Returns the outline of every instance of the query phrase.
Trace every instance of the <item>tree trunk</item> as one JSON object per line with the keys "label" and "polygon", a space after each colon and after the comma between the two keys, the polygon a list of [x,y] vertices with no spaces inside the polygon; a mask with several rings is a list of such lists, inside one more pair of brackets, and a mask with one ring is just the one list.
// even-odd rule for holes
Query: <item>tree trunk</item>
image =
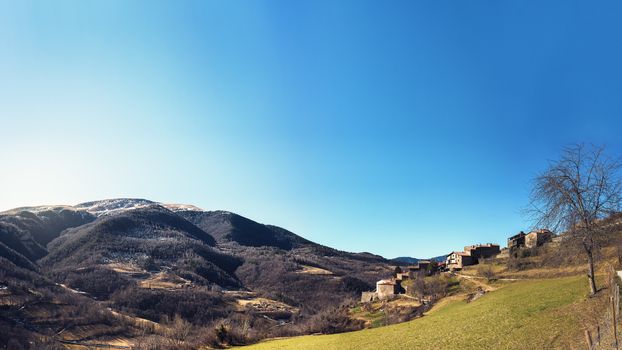
{"label": "tree trunk", "polygon": [[590,289],[590,295],[592,296],[596,294],[595,274],[594,273],[594,265],[592,249],[590,249],[586,246],[585,245],[586,254],[587,252],[588,264],[588,277]]}

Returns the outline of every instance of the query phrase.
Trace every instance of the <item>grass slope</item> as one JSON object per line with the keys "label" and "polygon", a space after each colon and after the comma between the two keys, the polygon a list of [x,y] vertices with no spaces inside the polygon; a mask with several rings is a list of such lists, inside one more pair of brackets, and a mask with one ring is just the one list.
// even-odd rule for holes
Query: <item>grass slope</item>
{"label": "grass slope", "polygon": [[461,300],[452,301],[431,311],[429,315],[409,322],[390,326],[342,334],[300,337],[264,342],[248,347],[248,349],[320,349],[324,350],[341,349],[445,349],[453,348],[468,349],[534,349],[569,348],[580,336],[580,315],[575,309],[576,305],[585,299],[587,292],[585,277],[568,277],[556,279],[536,280],[515,282],[487,294],[475,302],[467,303]]}

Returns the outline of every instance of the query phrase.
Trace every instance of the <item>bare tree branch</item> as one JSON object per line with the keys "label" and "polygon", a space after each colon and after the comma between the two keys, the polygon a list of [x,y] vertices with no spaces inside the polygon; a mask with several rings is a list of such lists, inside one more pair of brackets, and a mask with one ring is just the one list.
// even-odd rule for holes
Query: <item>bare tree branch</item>
{"label": "bare tree branch", "polygon": [[595,245],[595,236],[602,234],[597,223],[620,210],[620,201],[622,197],[622,178],[620,174],[622,163],[619,159],[614,159],[606,156],[604,147],[574,145],[564,149],[559,160],[554,162],[550,162],[547,170],[540,174],[534,179],[529,208],[525,211],[539,227],[545,226],[555,231],[564,230],[570,237],[579,239],[588,258],[588,275],[592,295],[596,292],[594,277],[593,252]]}

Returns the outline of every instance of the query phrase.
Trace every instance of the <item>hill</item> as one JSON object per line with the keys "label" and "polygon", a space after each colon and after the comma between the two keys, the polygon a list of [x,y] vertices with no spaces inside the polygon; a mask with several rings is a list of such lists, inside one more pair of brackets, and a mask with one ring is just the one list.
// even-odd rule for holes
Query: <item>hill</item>
{"label": "hill", "polygon": [[581,317],[577,305],[585,299],[589,291],[583,277],[565,277],[567,278],[520,281],[506,285],[470,303],[463,300],[452,300],[440,305],[421,318],[401,324],[335,335],[307,336],[265,342],[243,349],[327,349],[448,349],[452,348],[471,349],[490,349],[494,348],[513,349],[568,349],[581,341],[582,337]]}
{"label": "hill", "polygon": [[446,258],[446,255],[440,255],[442,256],[438,256],[430,258],[424,259],[409,257],[397,257],[389,260],[393,263],[400,265],[412,265],[416,264],[420,261],[422,260],[426,260],[438,262],[444,262]]}
{"label": "hill", "polygon": [[39,207],[23,207],[0,213],[0,255],[20,267],[32,270],[37,270],[37,260],[47,255],[46,245],[60,234],[65,229],[82,225],[92,221],[96,218],[89,213],[65,206],[41,206]]}
{"label": "hill", "polygon": [[79,210],[65,206],[42,206],[40,207],[27,207],[14,209],[0,213],[0,237],[10,236],[19,239],[24,247],[22,253],[30,258],[34,260],[46,255],[45,246],[67,228],[83,225],[94,220],[95,216],[85,211]]}
{"label": "hill", "polygon": [[391,262],[401,265],[406,265],[417,264],[419,260],[423,260],[421,259],[410,257],[397,257],[392,259],[391,258]]}
{"label": "hill", "polygon": [[220,249],[243,259],[243,263],[236,272],[236,276],[242,281],[245,286],[266,296],[301,308],[301,315],[309,316],[329,306],[335,306],[350,298],[358,298],[360,292],[372,289],[376,280],[390,273],[388,261],[379,256],[367,253],[352,253],[340,251],[314,243],[280,227],[261,224],[233,213],[222,211],[213,211],[209,212],[188,210],[176,212],[214,237]]}
{"label": "hill", "polygon": [[212,211],[180,210],[177,213],[202,229],[217,239],[219,243],[236,243],[243,246],[258,247],[265,246],[288,250],[305,245],[312,245],[313,243],[291,232],[276,226],[266,225],[261,224],[231,212],[223,211]]}
{"label": "hill", "polygon": [[[244,344],[272,336],[305,334],[320,331],[324,325],[337,321],[342,330],[355,329],[358,325],[343,314],[340,304],[359,297],[361,291],[372,289],[374,282],[392,271],[387,260],[374,254],[344,252],[317,244],[278,226],[262,224],[233,213],[222,211],[204,211],[192,205],[164,204],[142,199],[122,198],[88,202],[72,206],[44,206],[19,208],[0,213],[0,276],[5,280],[0,298],[0,327],[7,334],[20,334],[19,340],[80,345],[125,346],[153,340],[170,348],[192,348],[196,344]],[[175,341],[173,328],[185,325],[191,334],[183,344]],[[202,330],[216,328],[220,323],[230,330],[225,337],[215,337],[215,333],[204,334]],[[57,316],[46,319],[45,327],[38,324],[41,312]],[[245,332],[236,333],[240,327],[247,327]]]}
{"label": "hill", "polygon": [[[215,241],[213,237],[189,222],[170,211],[158,205],[148,205],[134,209],[101,216],[91,223],[67,230],[48,245],[50,253],[38,262],[60,283],[66,283],[71,286],[100,297],[107,296],[122,287],[131,284],[132,280],[127,273],[117,271],[119,266],[133,266],[154,272],[166,271],[199,285],[215,285],[226,288],[237,288],[241,286],[234,274],[235,269],[241,264],[240,259],[224,254],[213,248]],[[102,286],[102,282],[116,281],[112,285]]]}

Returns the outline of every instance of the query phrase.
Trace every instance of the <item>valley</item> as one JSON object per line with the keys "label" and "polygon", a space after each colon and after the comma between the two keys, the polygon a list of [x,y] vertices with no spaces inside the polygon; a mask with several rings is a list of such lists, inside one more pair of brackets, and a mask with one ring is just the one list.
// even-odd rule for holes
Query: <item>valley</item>
{"label": "valley", "polygon": [[[598,253],[600,294],[589,298],[583,274],[585,262],[580,254],[574,254],[575,245],[563,235],[535,246],[509,251],[493,245],[474,245],[465,247],[473,257],[491,249],[492,253],[471,261],[462,260],[459,268],[446,268],[456,254],[425,260],[404,257],[391,261],[369,253],[349,253],[318,245],[282,228],[259,223],[226,211],[204,211],[191,205],[165,205],[144,200],[116,199],[71,206],[20,208],[0,213],[0,323],[2,342],[18,348],[27,342],[41,349],[125,349],[191,349],[226,348],[246,345],[253,349],[356,349],[447,348],[461,346],[467,349],[494,348],[567,348],[582,341],[584,325],[599,324],[605,314],[609,289],[604,281],[607,266],[619,266],[618,246],[622,243],[622,221],[617,215],[602,223],[611,229]],[[377,283],[396,283],[400,287],[386,294],[371,293]],[[532,337],[533,332],[542,332],[547,337]]]}

